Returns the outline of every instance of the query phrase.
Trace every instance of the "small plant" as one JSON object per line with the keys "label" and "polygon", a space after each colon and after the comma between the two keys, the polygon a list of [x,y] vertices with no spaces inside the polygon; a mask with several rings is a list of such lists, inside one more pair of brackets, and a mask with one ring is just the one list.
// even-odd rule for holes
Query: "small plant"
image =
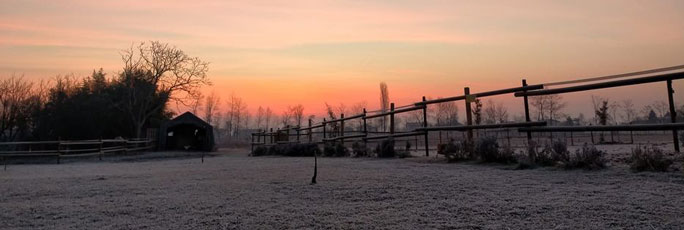
{"label": "small plant", "polygon": [[602,169],[606,167],[606,161],[604,157],[605,152],[598,150],[595,146],[591,145],[585,144],[582,148],[577,150],[574,158],[570,159],[569,162],[561,166],[566,169],[573,169],[580,168],[584,169],[593,170]]}
{"label": "small plant", "polygon": [[630,169],[636,172],[647,171],[662,172],[666,172],[673,163],[672,159],[667,159],[664,154],[662,150],[654,146],[649,147],[647,146],[642,147],[637,147],[632,150],[632,155],[630,159]]}
{"label": "small plant", "polygon": [[348,156],[349,152],[347,148],[340,142],[326,142],[324,146],[323,155],[326,156],[331,157],[335,157]]}
{"label": "small plant", "polygon": [[264,146],[258,146],[252,151],[251,156],[264,156],[269,154],[269,148]]}
{"label": "small plant", "polygon": [[389,158],[393,157],[397,154],[396,153],[394,149],[394,141],[392,138],[388,138],[390,139],[383,140],[380,144],[376,146],[376,152],[379,158]]}
{"label": "small plant", "polygon": [[359,141],[357,141],[352,144],[352,152],[354,157],[361,157],[368,156],[368,152],[369,152],[365,142]]}
{"label": "small plant", "polygon": [[491,136],[487,136],[478,139],[475,146],[474,152],[478,155],[479,159],[483,162],[504,163],[504,164],[516,162],[514,151],[510,150],[505,152],[499,150],[499,145],[497,141],[496,137]]}

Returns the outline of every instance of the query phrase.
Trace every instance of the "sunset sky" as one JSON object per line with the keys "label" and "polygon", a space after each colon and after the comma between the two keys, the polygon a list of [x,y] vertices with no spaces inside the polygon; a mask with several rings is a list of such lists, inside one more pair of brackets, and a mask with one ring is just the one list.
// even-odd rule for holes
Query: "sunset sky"
{"label": "sunset sky", "polygon": [[[22,73],[28,79],[47,79],[62,74],[86,76],[100,67],[113,76],[123,66],[118,52],[136,42],[155,40],[170,43],[190,54],[211,62],[209,74],[213,83],[205,92],[215,91],[225,100],[232,92],[245,99],[251,111],[260,106],[268,106],[278,112],[290,105],[302,103],[308,113],[322,113],[325,102],[352,104],[366,100],[371,110],[378,107],[380,81],[388,83],[391,100],[401,105],[419,100],[423,95],[432,97],[461,95],[466,85],[474,92],[518,86],[522,77],[534,84],[684,64],[684,1],[483,1],[365,0],[340,1],[314,0],[264,1],[260,0],[238,1],[128,1],[65,1],[0,0],[0,78]],[[662,84],[566,95],[569,113],[589,111],[591,93],[617,99],[632,98],[638,105],[666,99]],[[520,102],[510,96],[498,100],[514,103],[509,109],[520,112]],[[676,90],[684,93],[684,83],[676,83]],[[684,97],[678,94],[675,100],[684,103]]]}

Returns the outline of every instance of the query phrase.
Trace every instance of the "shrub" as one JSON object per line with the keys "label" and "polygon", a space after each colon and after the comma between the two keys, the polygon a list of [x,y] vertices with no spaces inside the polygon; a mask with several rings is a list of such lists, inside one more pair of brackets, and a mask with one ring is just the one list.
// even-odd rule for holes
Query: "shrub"
{"label": "shrub", "polygon": [[333,157],[348,156],[349,152],[347,148],[340,142],[326,142],[324,146],[323,155],[326,156]]}
{"label": "shrub", "polygon": [[365,142],[359,141],[357,141],[352,144],[352,152],[354,157],[359,157],[368,156],[368,152],[369,152]]}
{"label": "shrub", "polygon": [[259,146],[255,148],[251,155],[254,156],[279,155],[282,156],[312,156],[315,154],[320,154],[320,150],[316,144],[307,143],[305,144],[296,144],[278,145],[274,145],[269,147],[263,146]]}
{"label": "shrub", "polygon": [[384,140],[378,145],[376,147],[376,152],[378,157],[383,158],[389,158],[393,157],[397,154],[396,153],[394,149],[394,140],[391,138],[387,138],[389,139]]}
{"label": "shrub", "polygon": [[474,149],[474,153],[478,155],[479,159],[483,162],[505,163],[511,163],[516,162],[514,152],[510,148],[506,151],[500,151],[498,143],[496,137],[491,136],[487,136],[478,139]]}
{"label": "shrub", "polygon": [[457,142],[452,139],[451,138],[450,142],[443,144],[439,144],[437,147],[438,150],[437,153],[438,154],[444,155],[447,160],[447,162],[455,162],[459,161],[468,160],[470,159],[470,153],[466,152],[462,142]]}
{"label": "shrub", "polygon": [[606,161],[604,157],[605,152],[598,150],[595,146],[591,145],[585,144],[582,148],[577,150],[575,154],[575,157],[570,159],[567,163],[563,162],[560,166],[566,169],[572,169],[581,168],[591,170],[602,169],[606,167]]}
{"label": "shrub", "polygon": [[306,143],[304,144],[292,144],[285,146],[284,155],[287,156],[312,156],[320,154],[321,152],[317,145],[317,144],[310,143]]}
{"label": "shrub", "polygon": [[637,147],[632,150],[632,155],[630,159],[631,162],[630,165],[631,170],[638,172],[645,171],[666,172],[673,163],[673,161],[665,157],[662,150],[654,146],[649,147],[647,146],[642,147]]}
{"label": "shrub", "polygon": [[405,151],[410,151],[411,147],[412,147],[411,143],[407,140],[405,144]]}
{"label": "shrub", "polygon": [[252,151],[251,156],[264,156],[269,154],[269,148],[265,146],[258,146]]}

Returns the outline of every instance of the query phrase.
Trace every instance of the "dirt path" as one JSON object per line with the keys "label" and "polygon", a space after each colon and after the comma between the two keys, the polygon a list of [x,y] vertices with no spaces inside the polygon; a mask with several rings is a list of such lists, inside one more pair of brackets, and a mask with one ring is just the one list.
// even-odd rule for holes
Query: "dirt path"
{"label": "dirt path", "polygon": [[13,165],[6,171],[0,171],[0,228],[15,229],[98,229],[127,229],[131,228],[172,229],[345,228],[384,228],[393,229],[442,228],[507,229],[652,229],[681,229],[684,224],[684,176],[680,173],[632,173],[620,166],[598,172],[566,171],[551,169],[509,170],[493,165],[429,163],[425,158],[381,160],[377,159],[323,158],[319,161],[318,185],[309,185],[312,168],[312,158],[248,157],[243,153],[232,153],[221,156],[206,158],[203,165],[198,158],[136,162],[79,162],[57,165]]}

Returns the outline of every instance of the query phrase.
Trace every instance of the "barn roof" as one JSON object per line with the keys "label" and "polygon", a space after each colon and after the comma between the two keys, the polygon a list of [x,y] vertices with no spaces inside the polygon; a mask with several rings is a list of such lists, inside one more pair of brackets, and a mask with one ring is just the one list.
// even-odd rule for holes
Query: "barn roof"
{"label": "barn roof", "polygon": [[190,112],[186,112],[174,118],[165,124],[167,127],[174,126],[180,124],[194,124],[206,127],[211,127],[211,125],[194,114]]}

